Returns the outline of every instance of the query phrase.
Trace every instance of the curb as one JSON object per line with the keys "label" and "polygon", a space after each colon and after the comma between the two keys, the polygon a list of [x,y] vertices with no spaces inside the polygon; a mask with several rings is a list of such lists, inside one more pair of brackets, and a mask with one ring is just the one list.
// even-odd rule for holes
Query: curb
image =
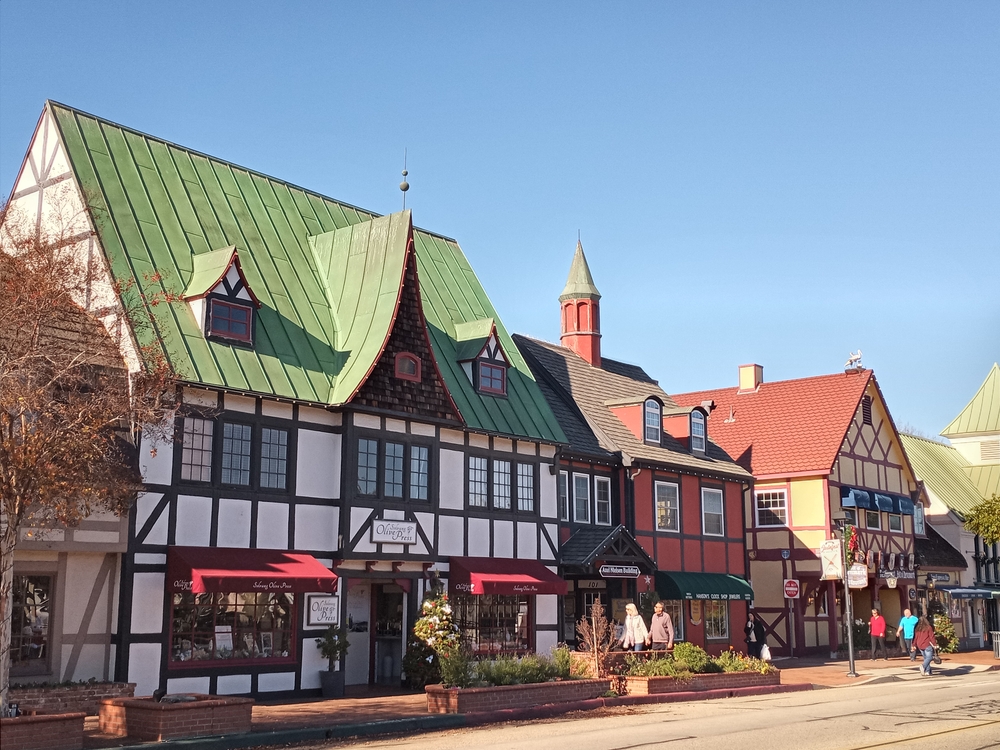
{"label": "curb", "polygon": [[120,750],[238,750],[246,748],[387,734],[422,732],[478,726],[513,721],[549,718],[573,712],[608,707],[718,699],[805,691],[814,688],[808,684],[800,684],[679,692],[654,695],[599,698],[519,709],[510,709],[462,714],[431,714],[426,716],[352,724],[333,725],[328,727],[306,727],[233,735],[187,738],[127,746]]}

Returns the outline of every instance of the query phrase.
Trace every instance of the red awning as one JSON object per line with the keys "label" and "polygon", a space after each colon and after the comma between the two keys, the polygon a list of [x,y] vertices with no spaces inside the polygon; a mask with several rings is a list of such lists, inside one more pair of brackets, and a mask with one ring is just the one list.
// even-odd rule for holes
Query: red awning
{"label": "red awning", "polygon": [[189,547],[169,547],[167,559],[167,589],[172,592],[190,591],[194,593],[219,592],[267,592],[286,593],[309,592],[335,592],[338,576],[310,555],[271,550]]}
{"label": "red awning", "polygon": [[531,560],[465,557],[452,557],[450,561],[449,590],[456,593],[511,595],[553,594],[565,595],[567,591],[566,582],[538,561]]}

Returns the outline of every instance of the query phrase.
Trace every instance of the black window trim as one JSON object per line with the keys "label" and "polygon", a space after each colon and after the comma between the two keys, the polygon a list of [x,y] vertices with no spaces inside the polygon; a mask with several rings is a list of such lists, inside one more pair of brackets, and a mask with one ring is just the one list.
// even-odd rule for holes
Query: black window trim
{"label": "black window trim", "polygon": [[[429,507],[436,503],[434,447],[432,439],[413,436],[407,433],[385,433],[368,430],[357,430],[353,442],[353,477],[349,484],[353,489],[353,494],[357,497],[389,504],[400,505],[412,504],[418,507]],[[359,443],[361,439],[377,442],[376,492],[372,494],[363,494],[358,489],[358,457]],[[385,443],[403,444],[404,448],[403,455],[403,488],[401,497],[390,497],[385,494]],[[415,446],[426,448],[428,453],[427,496],[425,500],[415,499],[410,497],[412,448]]]}

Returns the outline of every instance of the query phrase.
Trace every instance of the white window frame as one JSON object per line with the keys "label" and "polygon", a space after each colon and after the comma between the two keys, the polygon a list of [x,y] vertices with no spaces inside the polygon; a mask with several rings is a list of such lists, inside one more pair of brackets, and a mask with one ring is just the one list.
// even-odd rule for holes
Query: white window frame
{"label": "white window frame", "polygon": [[[701,491],[702,534],[706,536],[712,536],[725,537],[725,501],[723,491],[717,488],[703,487]],[[705,523],[707,514],[706,507],[706,501],[709,496],[718,496],[720,507],[720,513],[713,512],[712,515],[719,515],[721,530],[717,533],[708,531]]]}
{"label": "white window frame", "polygon": [[536,475],[535,464],[517,462],[516,470],[517,510],[523,513],[535,513],[535,479]]}
{"label": "white window frame", "polygon": [[[657,531],[672,533],[680,533],[680,487],[678,483],[662,481],[656,481],[654,484],[654,508],[655,522]],[[661,488],[666,489],[671,487],[674,491],[674,508],[675,528],[665,526],[660,524],[660,492]],[[665,503],[669,508],[669,501]]]}
{"label": "white window frame", "polygon": [[857,508],[844,508],[845,518],[845,523],[857,527],[858,523]]}
{"label": "white window frame", "polygon": [[[467,484],[467,506],[471,508],[487,508],[489,504],[489,460],[486,456],[470,455],[467,458],[468,473]],[[477,490],[481,487],[483,492],[473,491],[474,486]],[[477,478],[472,478],[475,471]],[[482,478],[478,478],[480,471]]]}
{"label": "white window frame", "polygon": [[926,535],[924,507],[919,504],[914,504],[913,523],[914,534],[922,535]]}
{"label": "white window frame", "polygon": [[[693,451],[706,452],[707,442],[707,421],[704,414],[700,411],[696,409],[690,413],[690,444]],[[696,425],[700,428],[700,434],[697,434]]]}
{"label": "white window frame", "polygon": [[[897,533],[903,533],[903,522],[901,514],[890,513],[888,516],[888,522],[887,527],[890,532]],[[893,528],[893,524],[894,518],[898,523],[898,528]]]}
{"label": "white window frame", "polygon": [[[573,473],[573,490],[572,494],[573,508],[573,518],[575,523],[590,523],[591,503],[591,489],[590,476],[586,474]],[[581,506],[577,501],[577,492],[580,487],[586,487],[587,496],[586,501],[583,505],[586,509],[586,517],[581,517],[578,511]],[[578,480],[583,480],[579,484]]]}
{"label": "white window frame", "polygon": [[686,600],[660,600],[664,605],[664,611],[670,616],[674,632],[674,642],[680,642],[685,640],[685,617],[684,615]]}
{"label": "white window frame", "polygon": [[[782,488],[780,489],[770,489],[756,490],[754,494],[754,503],[755,523],[758,528],[784,528],[788,526],[788,514],[787,491]],[[776,501],[780,499],[781,504],[780,509],[777,505],[773,508],[765,508],[762,510],[770,510],[774,511],[779,509],[783,512],[785,520],[777,523],[762,523],[760,502],[762,499],[767,500]],[[780,498],[775,497],[767,498],[761,497],[767,495],[780,495]]]}
{"label": "white window frame", "polygon": [[558,475],[557,484],[557,501],[559,504],[559,513],[561,521],[569,522],[571,513],[570,507],[571,503],[571,498],[569,476],[568,471],[560,471]]}
{"label": "white window frame", "polygon": [[[728,640],[730,631],[729,624],[729,615],[728,606],[729,602],[726,600],[705,600],[703,606],[703,615],[705,626],[705,636],[706,640]],[[721,618],[717,618],[715,614],[710,614],[709,610],[710,606],[713,610],[716,606],[720,608],[721,614]],[[720,634],[714,627],[720,620],[723,630]],[[711,624],[713,632],[709,633]]]}
{"label": "white window frame", "polygon": [[[611,482],[610,478],[604,477],[594,477],[594,502],[595,506],[594,521],[596,525],[607,526],[611,526],[612,511]],[[607,521],[600,520],[601,516],[601,507],[604,503],[599,498],[598,488],[602,485],[606,487],[607,493],[607,498],[606,505]]]}
{"label": "white window frame", "polygon": [[[643,435],[645,441],[659,444],[661,440],[662,422],[662,411],[660,403],[654,399],[648,399],[644,402],[643,409]],[[655,424],[650,424],[650,415],[655,414]]]}
{"label": "white window frame", "polygon": [[[881,518],[882,512],[877,509],[866,509],[865,516],[865,529],[882,530]],[[870,522],[871,518],[870,514],[875,514],[878,519],[878,525],[871,525]]]}

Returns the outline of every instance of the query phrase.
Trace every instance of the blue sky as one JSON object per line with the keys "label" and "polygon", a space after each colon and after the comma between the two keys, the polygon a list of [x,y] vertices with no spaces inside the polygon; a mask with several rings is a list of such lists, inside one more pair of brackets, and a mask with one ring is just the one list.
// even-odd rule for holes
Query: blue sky
{"label": "blue sky", "polygon": [[5,0],[0,5],[0,192],[9,193],[44,100],[50,98],[375,211],[398,211],[403,150],[408,148],[409,204],[418,225],[459,239],[509,329],[550,340],[558,339],[558,302],[579,230],[602,295],[603,352],[642,365],[671,393],[735,385],[739,363],[759,362],[768,381],[835,372],[859,346],[878,377],[896,422],[934,436],[959,412],[1000,356],[1000,3],[454,3],[148,3]]}

